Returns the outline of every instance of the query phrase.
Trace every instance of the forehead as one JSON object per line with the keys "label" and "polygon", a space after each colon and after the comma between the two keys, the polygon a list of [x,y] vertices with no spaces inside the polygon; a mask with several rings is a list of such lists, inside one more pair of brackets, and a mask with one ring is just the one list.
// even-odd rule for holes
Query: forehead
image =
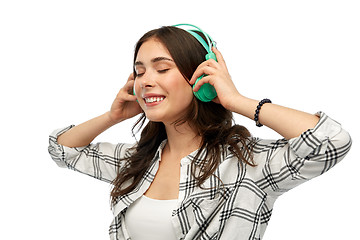
{"label": "forehead", "polygon": [[171,59],[173,59],[172,58],[169,52],[163,43],[156,39],[152,38],[143,43],[140,48],[136,57],[136,61],[140,61],[145,62],[157,57],[165,57]]}

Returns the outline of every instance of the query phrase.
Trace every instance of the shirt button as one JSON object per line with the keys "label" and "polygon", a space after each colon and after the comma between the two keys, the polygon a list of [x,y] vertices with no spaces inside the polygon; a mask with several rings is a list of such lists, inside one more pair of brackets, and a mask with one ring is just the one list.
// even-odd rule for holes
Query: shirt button
{"label": "shirt button", "polygon": [[187,158],[183,158],[181,161],[182,164],[189,164],[190,162],[191,161]]}

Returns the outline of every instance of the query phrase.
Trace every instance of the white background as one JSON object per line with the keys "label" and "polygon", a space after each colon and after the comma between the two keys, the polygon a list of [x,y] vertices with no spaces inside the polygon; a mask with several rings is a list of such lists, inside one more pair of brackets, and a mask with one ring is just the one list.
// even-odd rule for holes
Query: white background
{"label": "white background", "polygon": [[[353,147],[343,162],[327,173],[283,195],[277,202],[264,239],[269,240],[354,239],[358,234],[359,212],[359,160],[355,153],[359,150],[359,125],[360,35],[360,10],[358,1],[305,0],[301,1],[151,1],[102,1],[98,0],[26,1],[9,0],[0,2],[0,75],[1,133],[0,214],[1,222],[0,239],[108,239],[108,226],[112,219],[109,203],[110,185],[69,170],[58,168],[47,153],[48,134],[54,129],[80,123],[103,113],[108,110],[117,92],[125,82],[132,69],[132,56],[135,43],[147,31],[161,26],[185,22],[200,26],[217,41],[219,50],[223,53],[233,79],[241,93],[254,99],[271,98],[274,103],[314,113],[320,110],[342,123],[343,127],[350,132],[353,139]],[[133,142],[130,131],[134,118],[105,132],[95,141],[124,142]],[[236,122],[246,126],[256,136],[263,138],[280,138],[277,134],[266,128],[256,128],[254,122],[237,115]]]}

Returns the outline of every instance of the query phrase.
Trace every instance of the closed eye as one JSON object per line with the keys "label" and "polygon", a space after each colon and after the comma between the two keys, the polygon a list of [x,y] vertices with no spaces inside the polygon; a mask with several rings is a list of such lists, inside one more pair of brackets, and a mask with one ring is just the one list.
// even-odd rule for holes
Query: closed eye
{"label": "closed eye", "polygon": [[157,70],[158,73],[165,73],[169,70],[171,69],[160,69],[162,70]]}
{"label": "closed eye", "polygon": [[[167,69],[161,69],[156,71],[161,74],[164,73],[165,73],[171,69],[169,68],[165,68]],[[138,78],[143,76],[145,73],[145,72],[141,73],[137,73],[136,76],[137,78],[138,76]]]}

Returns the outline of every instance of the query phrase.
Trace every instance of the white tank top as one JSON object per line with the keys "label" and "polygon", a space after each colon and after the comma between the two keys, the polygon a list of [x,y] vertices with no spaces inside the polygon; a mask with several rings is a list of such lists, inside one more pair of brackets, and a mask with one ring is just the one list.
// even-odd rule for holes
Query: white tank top
{"label": "white tank top", "polygon": [[126,228],[132,240],[156,239],[157,240],[175,240],[176,238],[171,218],[172,214],[172,211],[176,209],[178,200],[160,200],[152,199],[144,195],[131,204],[126,212],[125,218],[125,222]]}

